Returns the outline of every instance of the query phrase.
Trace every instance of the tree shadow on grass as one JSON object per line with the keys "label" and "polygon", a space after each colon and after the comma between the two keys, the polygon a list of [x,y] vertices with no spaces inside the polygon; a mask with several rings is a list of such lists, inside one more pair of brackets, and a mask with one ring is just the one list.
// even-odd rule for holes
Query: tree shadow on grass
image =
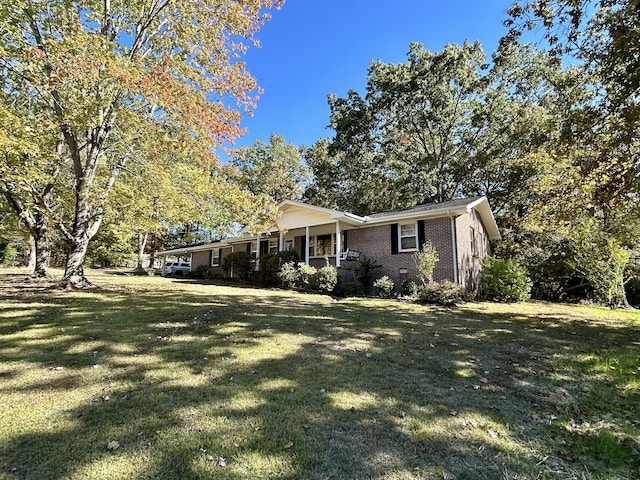
{"label": "tree shadow on grass", "polygon": [[[555,430],[588,404],[579,382],[593,361],[587,352],[630,348],[640,337],[637,329],[620,330],[550,318],[544,321],[524,315],[475,313],[459,309],[437,309],[386,302],[345,300],[283,292],[221,288],[194,291],[179,285],[176,292],[135,292],[135,298],[120,291],[48,297],[30,289],[30,299],[13,297],[4,311],[20,312],[19,306],[31,302],[34,313],[0,321],[0,363],[9,366],[0,376],[0,393],[16,403],[8,408],[19,412],[18,401],[52,401],[53,412],[39,410],[35,418],[52,422],[45,428],[16,424],[8,416],[2,421],[7,428],[0,450],[0,473],[18,478],[385,478],[537,478],[582,470],[580,451],[571,457],[557,453],[564,436]],[[628,462],[611,466],[613,474],[638,468],[638,458],[630,455]],[[120,447],[108,451],[107,442],[116,440]]]}

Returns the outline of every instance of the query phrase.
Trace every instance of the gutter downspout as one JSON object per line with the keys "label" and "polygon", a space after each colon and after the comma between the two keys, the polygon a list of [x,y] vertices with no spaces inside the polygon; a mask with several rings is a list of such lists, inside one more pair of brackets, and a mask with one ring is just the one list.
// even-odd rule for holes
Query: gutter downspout
{"label": "gutter downspout", "polygon": [[458,267],[457,244],[457,239],[455,223],[455,217],[450,214],[451,231],[452,251],[453,265],[454,279],[454,283],[459,284],[459,271]]}

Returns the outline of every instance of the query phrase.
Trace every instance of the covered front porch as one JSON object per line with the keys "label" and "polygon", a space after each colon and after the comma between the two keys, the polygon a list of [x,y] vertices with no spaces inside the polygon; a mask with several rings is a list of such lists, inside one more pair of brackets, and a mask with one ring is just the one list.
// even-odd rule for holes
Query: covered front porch
{"label": "covered front porch", "polygon": [[348,213],[312,206],[288,200],[281,205],[282,216],[277,221],[276,230],[257,236],[254,242],[255,248],[255,257],[252,246],[252,255],[258,262],[261,255],[278,251],[296,251],[301,261],[308,265],[323,266],[327,261],[340,269],[342,262],[354,260],[353,251],[349,253],[347,231],[356,227],[363,222],[362,218]]}

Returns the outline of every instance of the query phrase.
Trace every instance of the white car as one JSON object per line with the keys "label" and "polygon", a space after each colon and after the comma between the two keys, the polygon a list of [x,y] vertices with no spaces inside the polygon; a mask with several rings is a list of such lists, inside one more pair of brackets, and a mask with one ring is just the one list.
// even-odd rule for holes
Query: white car
{"label": "white car", "polygon": [[190,273],[191,269],[190,263],[186,262],[166,262],[164,269],[164,275],[172,275],[181,276]]}

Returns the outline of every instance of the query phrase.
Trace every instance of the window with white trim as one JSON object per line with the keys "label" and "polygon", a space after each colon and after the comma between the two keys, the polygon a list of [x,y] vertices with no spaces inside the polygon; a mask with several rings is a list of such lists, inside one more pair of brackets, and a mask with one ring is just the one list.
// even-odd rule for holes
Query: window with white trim
{"label": "window with white trim", "polygon": [[418,251],[418,244],[417,225],[416,221],[411,223],[399,224],[398,233],[399,238],[398,242],[399,252]]}
{"label": "window with white trim", "polygon": [[252,240],[250,249],[251,261],[254,262],[255,262],[257,257],[257,247],[258,249],[257,241],[253,241]]}
{"label": "window with white trim", "polygon": [[[268,252],[270,254],[274,254],[278,253],[278,239],[269,239],[268,248]],[[267,253],[267,252],[263,252],[266,253]]]}
{"label": "window with white trim", "polygon": [[475,256],[479,255],[478,254],[477,243],[476,239],[475,230],[472,226],[470,229],[470,244],[471,254]]}
{"label": "window with white trim", "polygon": [[309,257],[319,257],[330,256],[335,255],[335,234],[326,234],[324,235],[315,235],[309,237]]}
{"label": "window with white trim", "polygon": [[209,266],[215,267],[219,266],[220,258],[220,248],[214,248],[213,250],[212,248],[211,259],[211,265]]}

